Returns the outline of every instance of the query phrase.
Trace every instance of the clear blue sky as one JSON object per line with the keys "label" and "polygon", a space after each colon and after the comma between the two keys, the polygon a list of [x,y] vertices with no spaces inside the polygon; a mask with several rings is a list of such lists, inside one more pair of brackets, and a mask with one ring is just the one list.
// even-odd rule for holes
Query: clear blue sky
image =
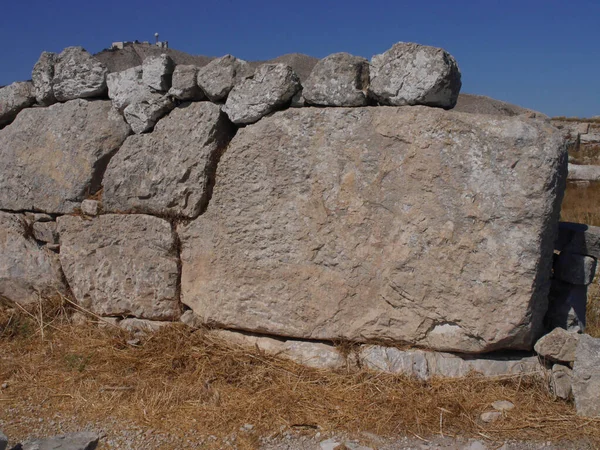
{"label": "clear blue sky", "polygon": [[463,92],[485,95],[538,110],[550,115],[585,116],[600,115],[600,0],[497,0],[345,1],[226,0],[165,1],[4,0],[0,13],[0,62],[0,85],[29,78],[32,67],[43,50],[58,52],[67,46],[81,45],[91,52],[97,52],[120,40],[152,40],[154,32],[159,32],[162,40],[168,40],[172,48],[195,54],[218,56],[229,53],[247,60],[268,59],[287,53],[297,52],[322,57],[334,52],[345,51],[368,58],[387,49],[397,41],[407,41],[443,47],[456,57],[463,75]]}

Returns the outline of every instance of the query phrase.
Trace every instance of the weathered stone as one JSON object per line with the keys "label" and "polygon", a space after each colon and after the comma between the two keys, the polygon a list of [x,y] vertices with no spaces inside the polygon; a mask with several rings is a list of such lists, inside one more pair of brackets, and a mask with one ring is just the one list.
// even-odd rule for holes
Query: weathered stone
{"label": "weathered stone", "polygon": [[303,91],[301,88],[292,98],[291,100],[290,107],[295,108],[303,107],[307,106],[307,103],[303,95]]}
{"label": "weathered stone", "polygon": [[104,190],[103,199],[105,211],[136,212],[194,218],[200,214],[207,205],[217,164],[221,151],[229,141],[234,132],[233,127],[218,105],[208,102],[198,102],[180,106],[159,122],[152,133],[143,135],[130,136],[109,164],[104,179]]}
{"label": "weathered stone", "polygon": [[586,322],[587,296],[587,286],[583,285],[574,285],[553,279],[551,285],[549,296],[549,303],[544,322],[546,330],[552,330],[559,327],[565,329],[570,332],[583,332]]}
{"label": "weathered stone", "polygon": [[96,200],[89,199],[85,199],[81,204],[81,212],[86,215],[91,216],[96,216],[99,214],[100,210],[100,202]]}
{"label": "weathered stone", "polygon": [[559,362],[572,363],[575,359],[575,352],[579,336],[578,334],[568,332],[568,331],[562,328],[556,328],[537,341],[534,348],[537,353],[544,358],[550,361]]}
{"label": "weathered stone", "polygon": [[58,235],[56,229],[56,222],[35,222],[32,227],[33,235],[36,240],[41,241],[46,243],[57,244],[58,242]]}
{"label": "weathered stone", "polygon": [[363,106],[367,104],[367,90],[369,83],[369,62],[364,58],[341,52],[330,55],[318,62],[313,69],[309,77],[303,84],[303,95],[307,102],[311,104],[329,106]]}
{"label": "weathered stone", "polygon": [[64,273],[79,304],[96,314],[106,316],[134,316],[138,318],[157,320],[178,320],[180,313],[178,298],[178,259],[170,224],[163,219],[144,215],[103,215],[91,220],[73,216],[62,216],[57,219],[61,246],[60,258]]}
{"label": "weathered stone", "polygon": [[566,222],[559,222],[559,233],[555,248],[561,252],[565,252],[591,256],[597,259],[600,258],[600,227],[583,224]]}
{"label": "weathered stone", "polygon": [[112,107],[109,101],[88,101],[79,99],[62,104],[56,104],[46,108],[32,108],[23,111],[11,125],[0,131],[0,208],[7,210],[35,210],[50,213],[69,213],[79,206],[87,193],[94,192],[100,187],[100,178],[108,159],[121,145],[130,131],[123,119]]}
{"label": "weathered stone", "polygon": [[133,318],[127,318],[119,321],[118,325],[119,327],[136,335],[145,335],[153,333],[159,331],[162,327],[174,324],[173,322],[165,321],[148,320]]}
{"label": "weathered stone", "polygon": [[55,220],[49,214],[41,213],[37,213],[25,212],[25,216],[27,220],[31,225],[35,222],[49,222]]}
{"label": "weathered stone", "polygon": [[571,398],[572,394],[572,383],[573,371],[569,367],[558,364],[554,364],[550,376],[550,389],[552,394],[559,398],[567,400]]}
{"label": "weathered stone", "polygon": [[187,310],[181,315],[180,320],[181,322],[190,327],[194,329],[199,329],[203,327],[203,323],[201,319],[194,313],[190,310]]}
{"label": "weathered stone", "polygon": [[486,423],[491,423],[496,421],[502,418],[502,412],[496,411],[488,411],[481,414],[480,417],[481,420]]}
{"label": "weathered stone", "polygon": [[309,367],[325,369],[337,369],[346,367],[347,363],[345,358],[331,345],[315,342],[287,340],[280,340],[268,337],[251,335],[227,330],[211,330],[211,335],[215,336],[231,344],[251,348],[256,348],[268,354],[289,359],[295,362]]}
{"label": "weathered stone", "polygon": [[59,261],[56,254],[40,246],[30,237],[30,233],[24,219],[19,215],[0,212],[0,298],[5,298],[15,303],[24,304],[37,303],[40,298],[51,297],[58,293],[67,294],[67,289],[62,280],[62,275]]}
{"label": "weathered stone", "polygon": [[491,404],[492,408],[493,408],[498,411],[509,411],[515,408],[515,406],[512,402],[505,400],[498,400],[496,401],[495,401]]}
{"label": "weathered stone", "polygon": [[129,104],[124,110],[124,116],[134,133],[139,134],[151,130],[160,119],[171,111],[176,105],[168,95],[152,94],[148,99]]}
{"label": "weathered stone", "polygon": [[455,107],[461,86],[461,74],[455,59],[443,49],[411,43],[400,42],[396,44],[389,50],[382,54],[373,56],[371,61],[369,94],[381,104],[401,106],[406,105],[424,105],[448,108]]}
{"label": "weathered stone", "polygon": [[45,439],[38,439],[25,442],[22,447],[22,450],[95,450],[99,441],[99,437],[96,433],[88,432],[79,432],[75,433],[67,434]]}
{"label": "weathered stone", "polygon": [[215,59],[205,66],[199,69],[197,77],[197,84],[211,101],[216,102],[224,102],[235,85],[252,75],[254,71],[247,62],[236,58],[231,55],[227,55],[220,58]]}
{"label": "weathered stone", "polygon": [[33,84],[28,81],[26,82],[16,82],[4,87],[0,88],[0,127],[8,124],[13,121],[20,111],[34,104],[35,102],[35,97],[33,91]]}
{"label": "weathered stone", "polygon": [[577,345],[575,361],[573,371],[572,389],[578,415],[588,417],[600,417],[600,339],[583,334],[581,335]]}
{"label": "weathered stone", "polygon": [[158,95],[152,93],[151,89],[142,82],[142,66],[138,66],[119,72],[112,73],[107,76],[108,95],[112,102],[114,107],[121,111],[131,104],[147,101]]}
{"label": "weathered stone", "polygon": [[237,124],[245,124],[254,123],[267,114],[281,108],[301,89],[299,79],[291,67],[284,64],[265,64],[257,69],[253,77],[243,80],[233,88],[228,97],[223,110],[229,117],[231,121]]}
{"label": "weathered stone", "polygon": [[585,133],[587,134],[582,134],[580,137],[580,142],[583,144],[600,144],[600,133]]}
{"label": "weathered stone", "polygon": [[158,56],[151,56],[143,60],[142,69],[143,74],[142,79],[144,84],[153,89],[160,92],[165,92],[170,89],[172,81],[172,75],[175,69],[175,64],[171,58],[165,54]]}
{"label": "weathered stone", "polygon": [[172,76],[172,85],[168,94],[182,101],[195,101],[202,100],[206,97],[197,84],[197,79],[198,67],[193,65],[177,65]]}
{"label": "weathered stone", "polygon": [[361,348],[358,355],[359,360],[361,365],[372,370],[397,374],[403,374],[409,376],[413,376],[419,379],[425,380],[429,378],[429,370],[426,356],[426,352],[418,350],[408,350],[404,351],[396,348],[373,345],[369,345]]}
{"label": "weathered stone", "polygon": [[563,251],[555,258],[554,265],[554,277],[559,280],[576,285],[588,285],[592,283],[596,272],[596,259],[592,257],[574,253]]}
{"label": "weathered stone", "polygon": [[81,47],[68,47],[57,56],[54,68],[54,75],[52,83],[54,95],[57,100],[62,102],[78,98],[103,97],[107,96],[107,90],[106,77],[108,72],[106,67],[99,61]]}
{"label": "weathered stone", "polygon": [[453,354],[436,352],[427,352],[427,359],[430,376],[434,376],[448,378],[459,378],[464,377],[472,373],[478,374],[484,377],[500,377],[514,375],[533,375],[541,373],[542,367],[539,363],[537,357],[508,356],[494,355],[477,358],[461,357]]}
{"label": "weathered stone", "polygon": [[566,168],[566,154],[560,132],[542,122],[519,117],[505,118],[467,114],[426,107],[384,108],[300,108],[277,113],[239,131],[219,162],[214,193],[208,211],[182,230],[182,300],[209,324],[298,338],[363,341],[371,339],[413,343],[433,349],[473,353],[503,348],[531,348],[546,308],[554,239]]}
{"label": "weathered stone", "polygon": [[54,75],[54,67],[57,55],[55,53],[43,51],[34,67],[32,73],[32,80],[34,87],[34,92],[37,103],[44,106],[48,106],[56,102],[53,90],[52,83]]}
{"label": "weathered stone", "polygon": [[571,181],[600,181],[600,166],[592,165],[588,165],[568,164],[568,179]]}

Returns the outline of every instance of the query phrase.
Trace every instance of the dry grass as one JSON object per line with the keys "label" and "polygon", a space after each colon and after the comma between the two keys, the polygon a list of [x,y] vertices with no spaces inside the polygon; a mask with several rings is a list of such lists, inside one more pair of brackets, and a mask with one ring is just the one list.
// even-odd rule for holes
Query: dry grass
{"label": "dry grass", "polygon": [[600,123],[600,118],[596,117],[590,118],[566,117],[567,116],[556,116],[558,117],[553,117],[552,120],[560,121],[573,122],[579,122],[596,123]]}
{"label": "dry grass", "polygon": [[[166,327],[137,346],[127,345],[128,334],[118,329],[103,329],[93,325],[75,327],[67,323],[54,305],[50,314],[35,309],[30,315],[20,312],[0,315],[0,381],[10,381],[10,389],[0,392],[0,405],[25,415],[31,405],[36,405],[35,414],[42,417],[58,412],[91,421],[113,417],[181,435],[192,430],[224,437],[246,423],[253,423],[258,434],[278,433],[280,426],[343,431],[351,434],[366,431],[385,436],[409,435],[482,436],[492,439],[512,438],[554,440],[572,437],[575,428],[579,437],[600,446],[600,421],[576,417],[573,406],[549,396],[542,381],[530,378],[483,379],[475,376],[460,380],[434,380],[421,382],[403,377],[364,371],[336,372],[311,369],[255,351],[229,346],[201,330],[194,332],[183,326]],[[477,418],[497,399],[509,399],[517,407],[498,422],[483,425]],[[24,435],[27,431],[14,424],[3,430],[10,435]],[[256,448],[256,441],[239,443],[241,448]]]}

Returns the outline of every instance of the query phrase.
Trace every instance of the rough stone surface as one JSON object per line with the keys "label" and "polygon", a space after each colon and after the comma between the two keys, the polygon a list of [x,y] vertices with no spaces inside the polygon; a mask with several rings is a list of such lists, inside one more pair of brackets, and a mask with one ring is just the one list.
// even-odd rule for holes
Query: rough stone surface
{"label": "rough stone surface", "polygon": [[44,106],[48,106],[56,102],[53,90],[52,83],[54,75],[54,66],[57,56],[55,53],[43,51],[34,67],[32,73],[32,80],[34,87],[34,92],[37,103]]}
{"label": "rough stone surface", "polygon": [[159,331],[163,327],[171,324],[174,322],[167,321],[163,321],[149,320],[133,318],[127,318],[119,321],[118,326],[123,329],[127,331],[131,332],[137,335],[144,335],[153,333]]}
{"label": "rough stone surface", "polygon": [[477,114],[484,114],[506,116],[524,115],[530,118],[548,119],[548,116],[540,112],[528,109],[512,104],[504,102],[485,96],[461,93],[458,96],[457,102],[453,110],[459,112],[463,112]]}
{"label": "rough stone surface", "polygon": [[309,104],[328,106],[363,106],[367,104],[367,89],[369,82],[369,62],[364,58],[341,52],[330,55],[319,61],[313,69],[309,77],[303,84],[303,95]]}
{"label": "rough stone surface", "polygon": [[0,88],[0,127],[1,127],[12,122],[21,110],[30,106],[35,102],[35,98],[33,90],[33,84],[30,82],[16,82],[7,86]]}
{"label": "rough stone surface", "polygon": [[575,362],[573,369],[573,376],[572,387],[577,413],[578,415],[588,417],[600,417],[600,339],[583,334],[581,335],[577,345]]}
{"label": "rough stone surface", "polygon": [[19,215],[0,212],[0,298],[4,298],[20,304],[29,304],[38,302],[39,298],[52,296],[57,293],[66,294],[67,290],[62,280],[61,268],[57,255],[45,248],[41,247],[29,236],[30,232],[23,217]]}
{"label": "rough stone surface", "polygon": [[61,246],[60,258],[64,273],[79,304],[96,314],[104,316],[132,316],[143,319],[162,320],[178,320],[180,313],[178,298],[178,261],[174,238],[170,224],[163,219],[144,215],[112,215],[108,214],[89,220],[74,216],[62,216],[57,219]]}
{"label": "rough stone surface", "polygon": [[561,133],[537,120],[470,115],[426,107],[384,108],[303,108],[276,113],[253,126],[240,129],[219,163],[212,201],[206,212],[179,233],[182,240],[182,300],[206,322],[224,327],[301,338],[362,341],[373,339],[413,343],[433,349],[473,353],[503,348],[531,348],[546,308],[556,224],[566,173],[566,158]]}
{"label": "rough stone surface", "polygon": [[571,398],[572,394],[572,385],[573,371],[569,367],[559,364],[555,364],[552,368],[550,376],[550,389],[553,394],[559,398],[567,400]]}
{"label": "rough stone surface", "polygon": [[107,88],[106,79],[108,71],[104,65],[81,47],[68,47],[57,56],[54,68],[54,75],[52,84],[54,95],[57,100],[62,102],[78,98],[103,97],[107,96]]}
{"label": "rough stone surface", "polygon": [[186,310],[180,317],[180,321],[186,325],[194,329],[198,329],[203,327],[203,323],[201,319],[194,313],[190,310]]}
{"label": "rough stone surface", "polygon": [[156,96],[152,93],[151,89],[142,82],[142,66],[137,66],[120,72],[112,73],[107,76],[108,95],[112,102],[114,107],[121,111],[131,104],[147,101]]}
{"label": "rough stone surface", "polygon": [[592,256],[597,259],[600,258],[600,227],[583,224],[566,222],[559,222],[559,233],[555,248],[562,252],[567,252],[577,254]]}
{"label": "rough stone surface", "polygon": [[56,222],[35,222],[32,226],[33,235],[36,240],[41,241],[46,243],[57,244],[58,242],[58,235],[56,231]]}
{"label": "rough stone surface", "polygon": [[247,62],[239,59],[231,55],[226,55],[212,61],[205,66],[199,69],[197,77],[197,84],[211,101],[216,102],[224,102],[234,86],[243,80],[251,76],[254,71]]}
{"label": "rough stone surface", "polygon": [[398,374],[402,374],[424,380],[428,379],[430,375],[425,351],[411,350],[404,351],[391,347],[372,345],[361,347],[358,357],[362,366],[372,370]]}
{"label": "rough stone surface", "polygon": [[371,61],[369,94],[381,104],[401,106],[406,105],[426,105],[447,108],[455,107],[461,86],[461,74],[457,64],[453,57],[443,49],[411,43],[400,42],[384,53],[373,57]]}
{"label": "rough stone surface", "polygon": [[544,358],[554,362],[572,363],[575,359],[575,352],[579,336],[578,334],[568,332],[568,331],[562,328],[556,328],[537,341],[534,348],[537,353]]}
{"label": "rough stone surface", "polygon": [[177,65],[172,76],[172,85],[168,94],[182,101],[190,100],[189,101],[195,100],[194,101],[202,100],[206,97],[197,84],[197,79],[198,67],[193,65]]}
{"label": "rough stone surface", "polygon": [[568,164],[568,179],[571,181],[589,181],[591,182],[600,181],[600,166],[592,165],[588,165]]}
{"label": "rough stone surface", "polygon": [[89,199],[85,199],[81,204],[81,212],[86,215],[91,216],[96,216],[99,214],[100,210],[100,202],[96,200]]}
{"label": "rough stone surface", "polygon": [[143,133],[152,129],[158,121],[160,119],[171,111],[176,105],[169,96],[158,94],[151,94],[148,99],[129,104],[124,110],[124,117],[134,133],[139,134]]}
{"label": "rough stone surface", "polygon": [[46,108],[32,108],[23,111],[11,125],[0,131],[0,209],[20,211],[33,210],[51,213],[69,213],[80,204],[87,194],[95,192],[100,186],[100,176],[108,159],[121,145],[130,131],[123,119],[112,107],[109,101],[88,101],[79,99],[62,104],[56,104]]}
{"label": "rough stone surface", "polygon": [[198,102],[180,106],[159,122],[153,132],[149,134],[130,136],[109,164],[104,179],[104,190],[103,199],[105,211],[136,212],[193,218],[200,214],[208,202],[212,182],[221,151],[229,141],[234,131],[228,119],[220,110],[219,106],[209,102]]}
{"label": "rough stone surface", "polygon": [[595,144],[600,143],[600,133],[585,133],[587,134],[582,134],[580,137],[580,142],[583,144]]}
{"label": "rough stone surface", "polygon": [[67,434],[45,439],[38,439],[26,442],[22,445],[22,450],[95,450],[99,442],[99,437],[96,433],[88,432],[79,432],[75,433]]}
{"label": "rough stone surface", "polygon": [[170,89],[172,81],[172,75],[175,68],[175,64],[171,58],[165,54],[149,57],[144,60],[142,66],[142,79],[144,84],[153,89],[160,92],[165,92]]}
{"label": "rough stone surface", "polygon": [[592,283],[596,272],[596,259],[592,257],[563,251],[555,260],[554,265],[554,274],[555,278],[568,283],[576,285],[588,285]]}
{"label": "rough stone surface", "polygon": [[287,340],[280,340],[268,337],[251,335],[227,330],[212,330],[211,334],[220,338],[231,344],[252,348],[257,348],[266,353],[289,359],[298,363],[309,367],[325,369],[338,369],[346,367],[347,363],[345,358],[331,345],[315,342]]}
{"label": "rough stone surface", "polygon": [[284,64],[265,64],[257,69],[252,78],[245,79],[234,87],[228,97],[223,110],[229,117],[231,121],[237,124],[245,124],[254,123],[267,114],[280,108],[290,101],[301,88],[299,79],[291,67]]}

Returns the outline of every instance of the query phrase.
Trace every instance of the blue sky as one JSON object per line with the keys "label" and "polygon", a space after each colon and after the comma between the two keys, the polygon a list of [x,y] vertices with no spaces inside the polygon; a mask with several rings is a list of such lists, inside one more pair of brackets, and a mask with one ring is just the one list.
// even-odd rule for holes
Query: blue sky
{"label": "blue sky", "polygon": [[445,48],[457,58],[463,77],[463,92],[486,95],[554,115],[588,117],[600,114],[600,0],[503,0],[357,1],[304,0],[299,2],[269,0],[169,1],[134,1],[38,0],[20,1],[4,0],[0,17],[0,85],[30,78],[31,69],[43,50],[58,52],[67,46],[81,45],[91,52],[97,52],[120,40],[152,40],[155,31],[174,48],[194,54],[217,56],[229,53],[247,60],[268,59],[287,53],[297,52],[322,57],[335,52],[344,51],[369,58],[386,50],[397,41],[416,42]]}

